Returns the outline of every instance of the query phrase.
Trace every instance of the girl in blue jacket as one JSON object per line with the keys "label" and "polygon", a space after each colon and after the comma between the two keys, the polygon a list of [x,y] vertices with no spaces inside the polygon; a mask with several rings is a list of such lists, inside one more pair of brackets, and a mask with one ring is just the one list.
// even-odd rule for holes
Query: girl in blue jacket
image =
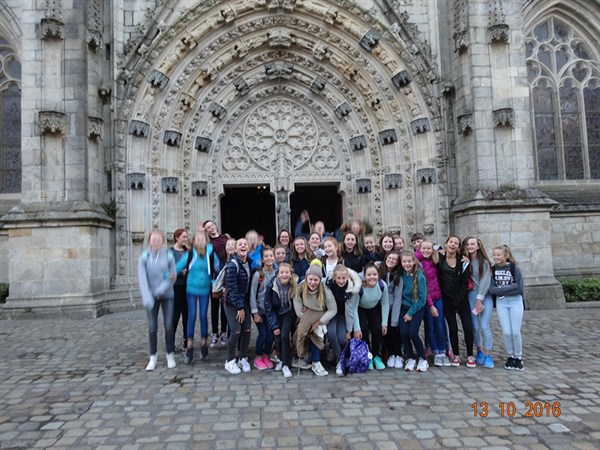
{"label": "girl in blue jacket", "polygon": [[208,309],[212,283],[219,270],[219,261],[211,243],[207,243],[205,231],[197,231],[194,236],[193,247],[186,255],[180,258],[177,264],[177,274],[187,270],[187,276],[186,293],[188,309],[187,334],[187,348],[184,361],[187,365],[193,361],[193,341],[197,312],[199,310],[201,339],[201,352],[203,360],[208,357]]}
{"label": "girl in blue jacket", "polygon": [[[413,252],[403,251],[401,255],[402,275],[402,300],[400,304],[395,303],[393,309],[392,327],[398,324],[400,337],[407,357],[405,365],[405,371],[413,371],[416,365],[417,371],[426,372],[429,366],[424,354],[424,347],[419,334],[419,330],[424,317],[424,308],[426,304],[427,290],[426,279],[420,267],[418,260]],[[419,358],[418,365],[413,348],[413,344]]]}

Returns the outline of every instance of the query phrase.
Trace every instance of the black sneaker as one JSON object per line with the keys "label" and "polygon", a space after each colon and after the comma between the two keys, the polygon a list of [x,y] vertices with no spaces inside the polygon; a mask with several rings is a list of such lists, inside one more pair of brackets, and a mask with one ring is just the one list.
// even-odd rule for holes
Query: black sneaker
{"label": "black sneaker", "polygon": [[184,361],[185,364],[191,364],[193,360],[193,349],[191,348],[189,349],[187,349],[185,354]]}
{"label": "black sneaker", "polygon": [[504,366],[505,369],[509,370],[513,370],[515,367],[515,359],[512,357],[508,357],[508,358]]}
{"label": "black sneaker", "polygon": [[519,371],[524,371],[524,366],[522,360],[523,359],[517,358],[515,359],[514,360],[514,365],[513,369]]}
{"label": "black sneaker", "polygon": [[203,346],[201,349],[201,355],[203,360],[209,359],[208,358],[208,346]]}

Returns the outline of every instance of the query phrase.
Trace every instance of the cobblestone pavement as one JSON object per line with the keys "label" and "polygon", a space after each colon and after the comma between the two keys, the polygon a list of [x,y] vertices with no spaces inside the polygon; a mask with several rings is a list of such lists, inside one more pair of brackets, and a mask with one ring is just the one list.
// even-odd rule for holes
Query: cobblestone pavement
{"label": "cobblestone pavement", "polygon": [[[96,448],[100,449],[231,448],[380,449],[411,448],[480,448],[587,449],[600,448],[600,309],[571,309],[564,311],[527,311],[524,324],[525,372],[503,370],[504,358],[497,318],[493,315],[496,368],[431,368],[427,374],[388,369],[340,378],[333,375],[318,378],[309,371],[295,372],[292,379],[284,379],[280,372],[252,370],[249,374],[230,375],[223,370],[224,347],[211,351],[210,359],[186,366],[178,354],[176,369],[167,369],[161,339],[159,343],[159,363],[156,371],[147,373],[147,327],[144,310],[109,315],[95,320],[5,320],[0,323],[0,448]],[[473,402],[481,413],[487,403],[488,417],[474,416]]]}

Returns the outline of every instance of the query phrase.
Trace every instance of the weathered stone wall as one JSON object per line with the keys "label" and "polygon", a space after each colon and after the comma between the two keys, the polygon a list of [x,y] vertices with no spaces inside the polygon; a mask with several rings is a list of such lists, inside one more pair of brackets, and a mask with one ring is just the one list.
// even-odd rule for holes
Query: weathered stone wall
{"label": "weathered stone wall", "polygon": [[600,277],[600,212],[583,214],[565,213],[551,213],[552,247],[552,252],[554,271],[557,277]]}

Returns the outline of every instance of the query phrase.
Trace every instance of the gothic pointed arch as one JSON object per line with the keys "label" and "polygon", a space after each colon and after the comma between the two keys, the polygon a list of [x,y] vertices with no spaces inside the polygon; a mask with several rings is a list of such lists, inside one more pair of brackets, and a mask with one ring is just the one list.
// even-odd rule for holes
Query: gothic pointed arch
{"label": "gothic pointed arch", "polygon": [[542,181],[587,180],[600,180],[600,136],[597,131],[600,127],[600,56],[597,49],[597,33],[592,37],[589,32],[598,26],[594,24],[588,30],[580,25],[590,20],[585,15],[586,5],[582,5],[580,10],[571,5],[567,7],[553,7],[544,9],[529,23],[526,41],[528,76],[531,88],[532,108],[538,180]]}
{"label": "gothic pointed arch", "polygon": [[[336,182],[343,194],[346,214],[358,209],[371,220],[376,229],[410,233],[427,224],[441,233],[447,233],[447,214],[438,215],[436,211],[448,211],[445,155],[434,64],[422,52],[406,18],[397,16],[393,24],[378,7],[365,10],[359,1],[343,8],[341,2],[311,1],[284,2],[256,0],[212,4],[202,3],[180,14],[158,13],[162,23],[148,30],[133,53],[124,58],[123,83],[116,155],[117,203],[122,205],[122,217],[117,216],[117,228],[123,253],[131,237],[150,227],[172,228],[182,225],[191,229],[197,216],[218,218],[219,199],[225,184],[269,182],[274,190],[292,191],[296,182]],[[175,197],[161,191],[163,177],[178,177],[181,188]],[[437,183],[421,183],[416,173],[421,170],[436,172]],[[129,189],[128,174],[144,177],[144,189]],[[367,178],[372,184],[368,192],[356,187]],[[385,183],[392,178],[403,182]]]}

